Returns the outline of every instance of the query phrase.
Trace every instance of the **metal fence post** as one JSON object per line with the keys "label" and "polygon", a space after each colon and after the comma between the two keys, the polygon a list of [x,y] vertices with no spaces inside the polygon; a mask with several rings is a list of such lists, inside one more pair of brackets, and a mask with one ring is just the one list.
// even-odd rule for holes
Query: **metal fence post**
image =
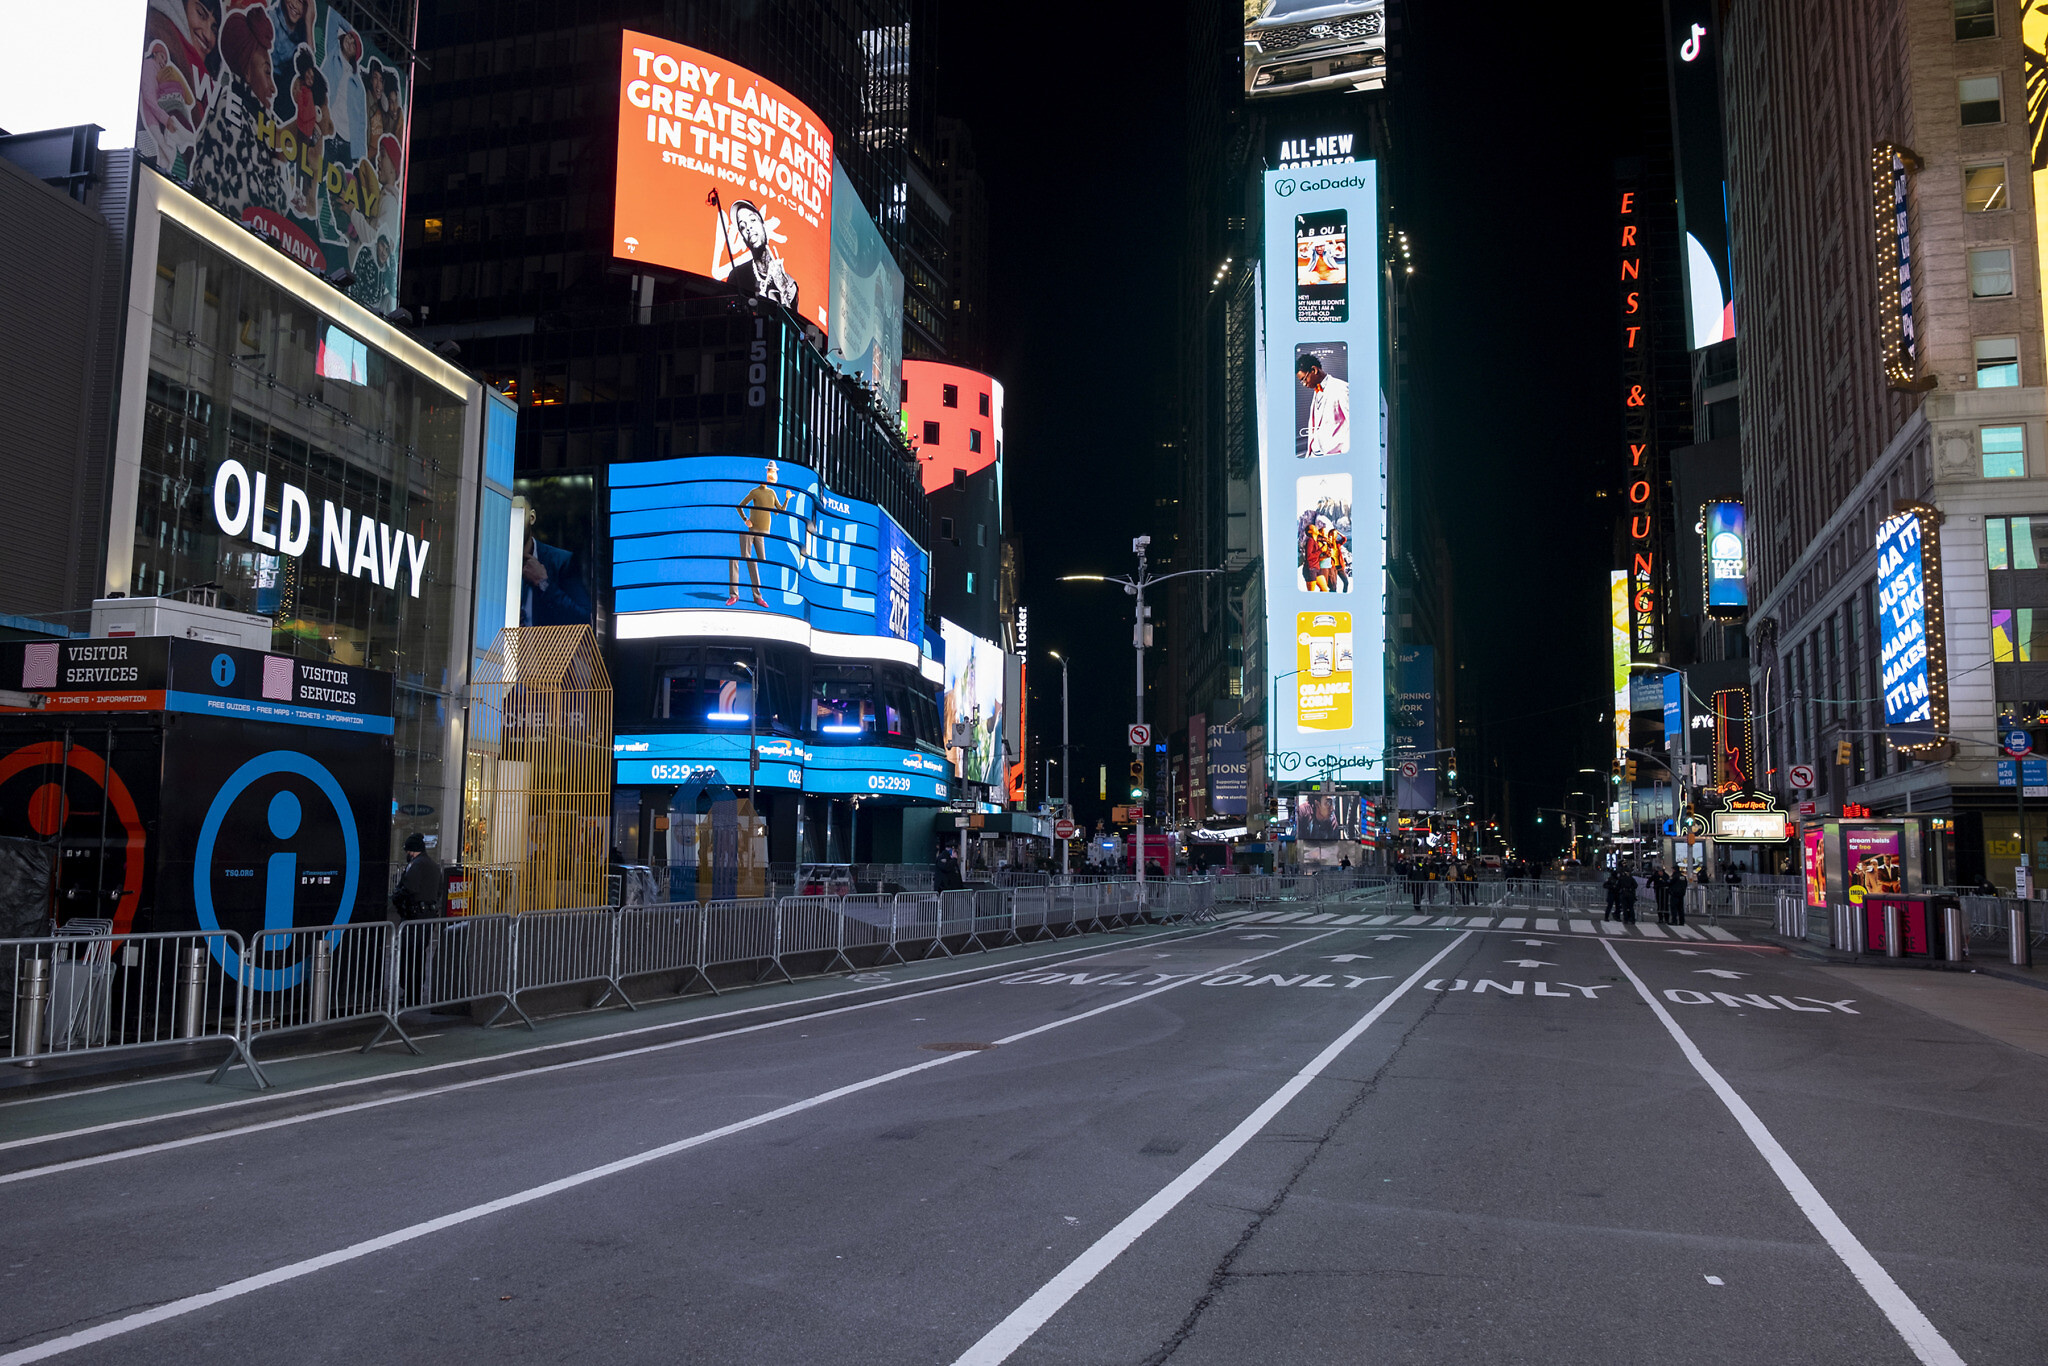
{"label": "metal fence post", "polygon": [[2015,966],[2032,967],[2032,958],[2030,936],[2030,908],[2026,902],[2015,902],[2008,905],[2009,962]]}
{"label": "metal fence post", "polygon": [[1900,907],[1895,903],[1887,903],[1883,909],[1884,955],[1889,958],[1898,958],[1903,956],[1903,943]]}
{"label": "metal fence post", "polygon": [[1967,955],[1967,920],[1966,913],[1959,903],[1942,906],[1944,955],[1949,961],[1961,962]]}

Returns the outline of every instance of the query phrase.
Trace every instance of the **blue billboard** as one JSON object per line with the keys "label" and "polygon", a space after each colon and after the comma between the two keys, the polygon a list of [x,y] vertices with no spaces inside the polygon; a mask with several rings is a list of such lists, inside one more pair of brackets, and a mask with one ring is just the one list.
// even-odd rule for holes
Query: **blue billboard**
{"label": "blue billboard", "polygon": [[755,741],[760,753],[759,769],[749,776],[748,735],[736,733],[621,734],[613,740],[617,783],[622,786],[689,782],[710,768],[731,788],[779,788],[817,794],[895,796],[935,801],[947,800],[950,765],[939,755],[878,745],[810,745],[785,736],[760,736]]}
{"label": "blue billboard", "polygon": [[618,635],[625,639],[697,636],[749,637],[801,643],[836,657],[889,659],[916,666],[921,648],[929,556],[888,514],[872,504],[834,494],[805,466],[753,456],[713,455],[613,464],[609,469],[614,598]]}
{"label": "blue billboard", "polygon": [[1437,809],[1436,777],[1441,755],[1436,754],[1436,734],[1434,650],[1425,644],[1398,647],[1396,665],[1395,727],[1391,738],[1391,763],[1413,762],[1418,770],[1412,778],[1398,768],[1397,805],[1400,810],[1428,811]]}
{"label": "blue billboard", "polygon": [[1386,744],[1383,459],[1379,278],[1381,272],[1376,162],[1265,172],[1260,452],[1271,725],[1267,748],[1274,781],[1381,777]]}
{"label": "blue billboard", "polygon": [[1881,680],[1887,726],[1917,726],[1932,730],[1935,718],[1928,637],[1921,520],[1910,512],[1889,519],[1878,527],[1876,546],[1878,554],[1877,595]]}
{"label": "blue billboard", "polygon": [[1746,579],[1746,522],[1744,505],[1738,501],[1717,501],[1704,505],[1702,521],[1706,605],[1710,616],[1738,615],[1748,607]]}

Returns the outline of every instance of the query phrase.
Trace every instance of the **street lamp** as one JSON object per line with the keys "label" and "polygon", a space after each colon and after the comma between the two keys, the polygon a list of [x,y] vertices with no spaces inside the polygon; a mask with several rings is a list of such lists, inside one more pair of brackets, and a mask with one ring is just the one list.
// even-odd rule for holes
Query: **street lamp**
{"label": "street lamp", "polygon": [[[1117,583],[1135,600],[1133,641],[1136,660],[1136,725],[1143,726],[1145,711],[1144,684],[1144,651],[1147,645],[1148,613],[1144,598],[1146,588],[1180,577],[1224,573],[1223,569],[1198,569],[1151,577],[1147,572],[1147,550],[1151,541],[1150,536],[1138,536],[1132,540],[1132,549],[1137,558],[1137,571],[1134,579],[1100,575],[1079,575],[1061,576],[1060,581],[1085,581]],[[1143,806],[1141,802],[1135,822],[1135,860],[1140,905],[1144,903],[1144,871],[1145,855]]]}
{"label": "street lamp", "polygon": [[[747,660],[734,659],[733,667],[746,673],[749,683],[748,723],[749,727],[749,807],[750,821],[759,822],[757,777],[759,762],[757,740],[757,724],[759,689],[754,669]],[[748,834],[750,842],[757,832],[750,827]]]}
{"label": "street lamp", "polygon": [[[1061,795],[1062,818],[1072,821],[1070,793],[1069,733],[1069,676],[1068,661],[1056,650],[1048,650],[1049,657],[1062,665],[1062,751],[1060,760],[1062,776]],[[1060,871],[1063,879],[1069,875],[1069,839],[1060,841]]]}

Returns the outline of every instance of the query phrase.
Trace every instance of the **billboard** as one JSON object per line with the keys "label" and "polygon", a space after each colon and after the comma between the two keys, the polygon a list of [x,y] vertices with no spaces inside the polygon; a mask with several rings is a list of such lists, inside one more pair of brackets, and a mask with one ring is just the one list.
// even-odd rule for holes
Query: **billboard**
{"label": "billboard", "polygon": [[1627,572],[1610,571],[1610,586],[1614,742],[1618,759],[1628,747],[1630,722],[1630,618]]}
{"label": "billboard", "polygon": [[941,636],[944,644],[943,725],[954,773],[964,780],[995,787],[1004,784],[1006,654],[997,643],[974,635],[948,619],[941,618]]}
{"label": "billboard", "polygon": [[613,740],[617,782],[621,786],[702,781],[711,771],[728,786],[742,790],[750,785],[821,794],[893,796],[942,801],[948,797],[947,765],[937,757],[920,751],[876,745],[820,745],[782,736],[758,736],[759,766],[750,773],[748,758],[749,737],[743,734],[705,733],[620,734]]}
{"label": "billboard", "polygon": [[1221,816],[1245,816],[1248,812],[1248,763],[1243,732],[1211,723],[1208,727],[1206,763],[1209,789],[1208,802],[1211,814]]}
{"label": "billboard", "polygon": [[951,486],[955,475],[972,475],[1000,461],[1004,440],[1004,385],[982,372],[947,363],[909,358],[902,363],[902,417],[906,433],[916,451],[926,494]]}
{"label": "billboard", "polygon": [[622,36],[618,105],[618,147],[613,250],[616,257],[731,283],[742,296],[769,298],[829,331],[832,258],[833,138],[813,112],[785,91],[723,58],[629,29]]}
{"label": "billboard", "polygon": [[410,82],[410,64],[379,49],[328,0],[248,0],[223,6],[216,0],[149,0],[144,28],[136,151],[142,160],[322,277],[354,276],[344,292],[382,317],[397,307]]}
{"label": "billboard", "polygon": [[1667,52],[1677,169],[1676,206],[1685,246],[1684,271],[1690,348],[1697,349],[1735,336],[1721,115],[1717,6],[1713,0],[1666,0]]}
{"label": "billboard", "polygon": [[1436,748],[1435,667],[1433,646],[1409,645],[1397,649],[1393,732],[1389,746],[1395,763],[1413,754],[1419,769],[1415,778],[1399,777],[1397,795],[1398,809],[1428,811],[1437,808],[1436,779],[1439,756],[1429,753]]}
{"label": "billboard", "polygon": [[1244,49],[1245,95],[1253,98],[1312,93],[1378,90],[1386,83],[1385,0],[1245,0]]}
{"label": "billboard", "polygon": [[1902,513],[1883,522],[1877,530],[1877,611],[1880,651],[1879,657],[1886,726],[1909,728],[1922,744],[1932,741],[1946,725],[1945,706],[1937,710],[1940,658],[1934,618],[1930,612],[1922,520],[1916,513]]}
{"label": "billboard", "polygon": [[1746,522],[1744,505],[1738,501],[1716,501],[1703,506],[1701,521],[1706,606],[1709,616],[1739,616],[1748,606],[1746,579]]}
{"label": "billboard", "polygon": [[831,225],[831,281],[829,343],[843,358],[843,366],[880,394],[885,405],[892,402],[900,391],[904,318],[904,277],[871,216],[838,163],[834,163]]}
{"label": "billboard", "polygon": [[1381,387],[1378,283],[1380,276],[1376,162],[1365,161],[1337,168],[1265,173],[1266,236],[1261,277],[1265,288],[1264,403],[1260,446],[1264,499],[1265,591],[1273,708],[1267,747],[1274,780],[1380,777],[1385,741],[1385,619],[1381,575],[1384,535],[1378,422]]}
{"label": "billboard", "polygon": [[830,491],[804,466],[751,456],[695,456],[608,466],[613,593],[620,638],[734,636],[795,642],[838,657],[887,659],[916,666],[920,659],[928,555],[883,509]]}

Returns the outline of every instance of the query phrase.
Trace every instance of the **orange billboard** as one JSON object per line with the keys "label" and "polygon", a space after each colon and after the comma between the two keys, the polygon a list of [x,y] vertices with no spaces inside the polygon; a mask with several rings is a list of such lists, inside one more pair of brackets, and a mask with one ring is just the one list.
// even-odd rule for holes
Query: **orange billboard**
{"label": "orange billboard", "polygon": [[687,46],[628,29],[622,38],[614,256],[734,284],[743,297],[769,297],[821,327],[829,327],[833,137],[807,106],[746,69]]}

